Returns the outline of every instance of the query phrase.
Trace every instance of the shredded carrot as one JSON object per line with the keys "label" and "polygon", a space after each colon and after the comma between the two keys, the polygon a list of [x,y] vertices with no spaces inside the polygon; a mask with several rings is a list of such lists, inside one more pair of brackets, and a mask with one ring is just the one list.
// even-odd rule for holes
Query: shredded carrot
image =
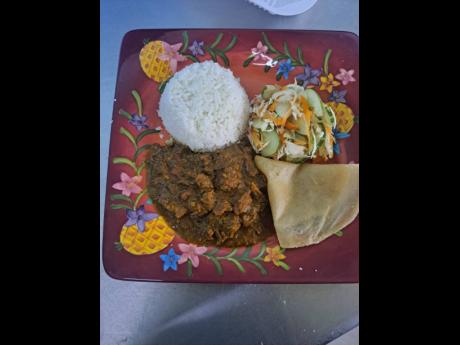
{"label": "shredded carrot", "polygon": [[273,120],[273,121],[276,126],[284,126],[284,118],[280,117],[278,117]]}
{"label": "shredded carrot", "polygon": [[298,125],[292,123],[288,121],[287,121],[285,125],[285,127],[286,129],[295,130],[299,128]]}
{"label": "shredded carrot", "polygon": [[273,102],[269,107],[269,109],[268,107],[269,111],[274,112],[277,104],[277,102]]}

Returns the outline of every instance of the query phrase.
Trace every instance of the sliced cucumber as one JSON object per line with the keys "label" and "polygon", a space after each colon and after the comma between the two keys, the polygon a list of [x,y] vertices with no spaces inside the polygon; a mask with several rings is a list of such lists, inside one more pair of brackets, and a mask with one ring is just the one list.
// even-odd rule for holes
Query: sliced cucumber
{"label": "sliced cucumber", "polygon": [[273,85],[265,85],[261,93],[263,99],[265,100],[269,100],[273,94],[277,91],[278,91],[277,87],[276,87]]}
{"label": "sliced cucumber", "polygon": [[332,128],[336,128],[337,123],[336,122],[336,118],[335,113],[331,107],[327,105],[325,105],[325,108],[330,120]]}
{"label": "sliced cucumber", "polygon": [[263,132],[266,131],[270,131],[274,130],[274,125],[272,122],[263,120],[264,119],[255,119],[251,121],[251,127],[259,130]]}
{"label": "sliced cucumber", "polygon": [[279,117],[283,117],[289,110],[290,108],[290,106],[288,102],[281,102],[276,105],[275,111]]}
{"label": "sliced cucumber", "polygon": [[268,132],[263,132],[261,133],[262,137],[262,141],[265,143],[268,143],[265,147],[261,152],[262,156],[269,157],[273,155],[277,152],[280,142],[280,140],[276,131],[270,131]]}
{"label": "sliced cucumber", "polygon": [[310,129],[309,143],[309,147],[310,151],[309,152],[309,156],[312,157],[314,156],[318,148],[316,136],[313,130],[314,129]]}
{"label": "sliced cucumber", "polygon": [[304,115],[300,116],[296,119],[295,120],[291,120],[293,124],[294,124],[299,128],[295,131],[298,133],[304,135],[308,135],[308,122],[305,117]]}
{"label": "sliced cucumber", "polygon": [[323,103],[319,95],[312,89],[306,89],[303,93],[308,103],[313,109],[314,114],[318,117],[321,118],[323,117]]}

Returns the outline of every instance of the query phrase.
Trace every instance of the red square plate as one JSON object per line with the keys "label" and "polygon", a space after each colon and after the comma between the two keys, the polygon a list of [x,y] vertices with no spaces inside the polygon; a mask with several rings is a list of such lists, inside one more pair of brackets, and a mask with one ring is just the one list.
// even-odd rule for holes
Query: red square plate
{"label": "red square plate", "polygon": [[[252,247],[235,249],[207,247],[186,256],[181,252],[191,248],[159,217],[145,222],[145,229],[141,233],[136,225],[126,226],[128,211],[143,209],[148,213],[154,213],[155,209],[145,190],[146,170],[143,163],[146,158],[145,145],[165,142],[169,137],[157,113],[159,100],[164,82],[171,74],[170,62],[158,58],[168,44],[182,43],[181,52],[187,59],[176,64],[178,71],[196,60],[202,61],[216,59],[218,63],[231,69],[240,80],[250,99],[259,93],[264,85],[277,83],[278,64],[271,68],[256,63],[270,59],[282,62],[290,57],[293,68],[286,81],[283,76],[278,82],[283,85],[294,82],[295,76],[304,73],[304,65],[309,64],[312,69],[322,69],[322,83],[327,75],[337,82],[332,86],[336,92],[347,91],[343,99],[335,98],[334,106],[338,117],[343,118],[342,131],[349,131],[350,137],[337,141],[340,152],[332,162],[344,163],[359,162],[358,98],[359,80],[358,37],[352,33],[342,32],[274,30],[194,30],[176,29],[172,30],[137,30],[127,33],[122,41],[113,113],[104,222],[103,261],[106,272],[113,278],[127,280],[178,282],[243,283],[347,283],[358,282],[358,244],[359,218],[342,231],[342,236],[335,235],[316,245],[297,249],[280,249],[275,236]],[[189,48],[195,40],[203,43],[203,55],[194,56]],[[313,85],[326,103],[330,97],[339,95]],[[259,43],[260,52],[267,48],[264,58],[248,59]],[[122,192],[129,184],[131,192],[127,197]]]}

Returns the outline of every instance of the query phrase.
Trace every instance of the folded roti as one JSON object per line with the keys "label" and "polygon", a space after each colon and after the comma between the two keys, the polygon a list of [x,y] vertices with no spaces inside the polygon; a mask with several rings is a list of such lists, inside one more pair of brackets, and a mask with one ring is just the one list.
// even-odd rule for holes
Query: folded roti
{"label": "folded roti", "polygon": [[274,224],[280,245],[285,248],[295,248],[318,243],[342,229],[352,222],[359,213],[359,164],[297,164],[269,159],[259,156],[255,156],[256,167],[266,176],[268,184],[268,193]]}

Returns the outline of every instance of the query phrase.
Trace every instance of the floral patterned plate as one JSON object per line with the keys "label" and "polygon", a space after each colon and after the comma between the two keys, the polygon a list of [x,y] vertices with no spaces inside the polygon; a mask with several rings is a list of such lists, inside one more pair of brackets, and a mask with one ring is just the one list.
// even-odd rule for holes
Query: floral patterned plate
{"label": "floral patterned plate", "polygon": [[[127,33],[122,42],[113,114],[104,223],[103,261],[106,272],[113,278],[127,280],[178,282],[264,283],[335,283],[358,282],[358,243],[359,217],[342,231],[319,244],[297,249],[281,249],[275,236],[254,246],[234,249],[196,246],[183,241],[155,211],[155,207],[146,192],[146,178],[145,159],[150,144],[164,143],[170,138],[157,113],[159,98],[169,78],[177,71],[192,63],[211,59],[231,69],[252,99],[264,85],[278,83],[283,85],[297,81],[307,88],[314,88],[336,111],[338,122],[334,159],[329,162],[346,164],[359,161],[358,98],[359,81],[358,56],[358,36],[347,32],[267,30],[178,30],[137,30]],[[273,226],[270,218],[266,226]]]}

